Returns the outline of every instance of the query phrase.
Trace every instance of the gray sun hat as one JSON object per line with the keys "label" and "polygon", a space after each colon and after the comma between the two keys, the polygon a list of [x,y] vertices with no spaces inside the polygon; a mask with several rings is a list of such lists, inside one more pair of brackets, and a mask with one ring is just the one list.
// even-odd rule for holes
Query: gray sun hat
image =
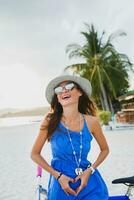
{"label": "gray sun hat", "polygon": [[63,73],[65,74],[60,74],[62,75],[58,76],[50,81],[47,86],[46,88],[45,95],[47,100],[50,105],[52,100],[52,99],[55,93],[54,90],[54,88],[60,84],[61,83],[65,81],[72,81],[78,84],[85,93],[90,97],[92,92],[92,88],[90,82],[86,79],[77,74],[77,75],[75,74],[71,75],[67,74]]}

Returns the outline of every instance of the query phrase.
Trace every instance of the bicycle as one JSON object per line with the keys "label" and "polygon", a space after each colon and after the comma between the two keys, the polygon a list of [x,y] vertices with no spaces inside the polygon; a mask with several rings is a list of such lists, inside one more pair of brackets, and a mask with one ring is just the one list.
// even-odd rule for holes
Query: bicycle
{"label": "bicycle", "polygon": [[42,168],[39,166],[37,166],[37,179],[36,194],[36,200],[47,200],[47,190],[42,186],[41,182],[42,172]]}
{"label": "bicycle", "polygon": [[130,198],[132,195],[132,191],[134,187],[134,176],[129,177],[119,178],[112,181],[113,184],[123,184],[127,186],[128,187],[125,195],[117,196],[111,196],[110,195],[109,200],[130,200]]}
{"label": "bicycle", "polygon": [[[134,176],[130,176],[132,177],[119,178],[112,181],[112,184],[123,184],[127,186],[127,190],[125,195],[117,196],[110,196],[108,200],[130,200],[130,198],[132,195],[132,191],[134,187]],[[41,185],[42,169],[39,165],[37,168],[37,184],[36,193],[37,197],[36,195],[36,200],[47,200],[47,190]]]}

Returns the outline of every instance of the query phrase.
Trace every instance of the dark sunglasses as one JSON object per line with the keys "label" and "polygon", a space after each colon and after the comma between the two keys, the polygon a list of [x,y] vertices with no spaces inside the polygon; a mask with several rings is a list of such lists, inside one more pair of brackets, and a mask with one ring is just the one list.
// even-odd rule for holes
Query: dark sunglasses
{"label": "dark sunglasses", "polygon": [[77,86],[72,82],[70,83],[65,84],[67,85],[62,86],[58,86],[55,88],[54,89],[55,94],[59,94],[63,92],[65,90],[69,90],[70,91]]}

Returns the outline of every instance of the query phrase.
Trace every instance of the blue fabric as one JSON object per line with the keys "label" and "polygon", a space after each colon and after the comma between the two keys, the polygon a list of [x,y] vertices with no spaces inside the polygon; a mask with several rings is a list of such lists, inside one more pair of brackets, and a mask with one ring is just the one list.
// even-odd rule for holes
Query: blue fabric
{"label": "blue fabric", "polygon": [[[108,192],[107,187],[105,183],[98,170],[96,169],[94,173],[89,178],[87,186],[76,196],[70,195],[68,196],[62,189],[58,181],[54,177],[50,175],[50,178],[48,186],[48,200],[60,200],[58,199],[65,200],[108,200]],[[58,171],[72,178],[76,178],[75,169],[77,166],[74,157],[72,153],[72,149],[68,136],[67,131],[63,124],[61,123],[60,122],[52,137],[50,142],[51,144],[52,154],[53,158],[51,164],[52,167]],[[85,119],[84,120],[84,125],[82,130],[83,134],[83,139],[82,160],[80,166],[84,171],[90,163],[87,159],[87,156],[90,150],[92,138],[93,138],[91,134],[88,129]],[[79,132],[76,132],[69,130],[76,153],[77,158],[79,158],[80,146],[80,137]],[[80,180],[79,180],[75,183],[69,183],[71,188],[75,190],[80,184]]]}
{"label": "blue fabric", "polygon": [[107,200],[130,200],[128,196],[113,196],[109,197],[109,199]]}

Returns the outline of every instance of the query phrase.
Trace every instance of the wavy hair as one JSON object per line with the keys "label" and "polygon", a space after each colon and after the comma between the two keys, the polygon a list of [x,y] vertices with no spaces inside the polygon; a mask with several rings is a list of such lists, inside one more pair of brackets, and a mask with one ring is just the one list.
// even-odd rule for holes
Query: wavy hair
{"label": "wavy hair", "polygon": [[[48,124],[47,129],[48,133],[47,134],[47,139],[49,142],[51,138],[59,123],[61,119],[63,111],[63,109],[61,105],[58,101],[58,99],[56,93],[53,97],[51,104],[51,109],[49,113],[48,113],[46,117],[48,120]],[[79,98],[78,107],[78,111],[83,114],[88,114],[94,116],[96,116],[97,107],[94,101],[89,98],[87,94],[83,91],[79,85],[74,82],[74,83],[76,86],[76,88],[82,92],[82,94]]]}

